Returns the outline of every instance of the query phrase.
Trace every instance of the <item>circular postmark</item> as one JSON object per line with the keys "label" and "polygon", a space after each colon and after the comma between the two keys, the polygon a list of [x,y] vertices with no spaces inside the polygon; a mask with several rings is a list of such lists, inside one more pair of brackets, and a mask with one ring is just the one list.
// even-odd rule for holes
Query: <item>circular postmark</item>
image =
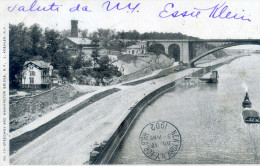
{"label": "circular postmark", "polygon": [[146,125],[142,130],[139,137],[140,145],[142,152],[150,159],[159,161],[168,160],[175,156],[178,152],[181,146],[181,135],[178,129],[172,124],[166,121],[155,121],[157,122],[152,122]]}

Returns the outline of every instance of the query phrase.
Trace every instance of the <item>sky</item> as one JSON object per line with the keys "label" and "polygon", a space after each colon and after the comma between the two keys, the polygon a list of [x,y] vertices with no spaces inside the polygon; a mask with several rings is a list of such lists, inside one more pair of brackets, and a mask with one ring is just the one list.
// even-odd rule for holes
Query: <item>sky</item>
{"label": "sky", "polygon": [[[42,6],[40,7],[47,6],[55,2],[56,5],[62,5],[57,13],[57,11],[23,12],[17,11],[18,7],[24,6],[27,10],[35,0],[1,0],[1,17],[7,22],[14,24],[24,22],[26,26],[30,26],[35,23],[39,24],[44,28],[49,27],[47,28],[58,30],[70,29],[70,20],[74,19],[79,21],[78,25],[80,29],[88,29],[90,33],[100,28],[107,28],[120,31],[136,30],[141,33],[154,31],[159,32],[169,32],[176,33],[180,32],[184,34],[205,39],[225,39],[229,38],[236,39],[247,39],[249,38],[260,39],[260,0],[184,0],[110,0],[111,7],[120,2],[120,7],[123,7],[130,3],[132,8],[136,6],[139,2],[139,6],[131,13],[131,10],[126,9],[122,10],[116,10],[106,11],[106,5],[102,7],[102,4],[108,0],[37,0],[35,7]],[[202,10],[197,19],[190,16],[182,17],[183,16],[175,17],[160,18],[159,14],[169,2],[175,5],[172,9],[169,5],[166,9],[169,14],[179,11],[179,13],[185,12],[190,13],[199,11],[193,8],[204,9],[213,7],[219,4],[220,7],[224,2],[227,7],[226,13],[231,11],[231,15],[244,16],[244,18],[249,18],[251,22],[239,19],[232,19],[208,18],[212,10]],[[70,12],[69,9],[78,5],[79,3],[81,7],[85,6],[92,12],[80,11]],[[18,6],[11,12],[7,11],[9,6],[11,10],[16,4]]]}

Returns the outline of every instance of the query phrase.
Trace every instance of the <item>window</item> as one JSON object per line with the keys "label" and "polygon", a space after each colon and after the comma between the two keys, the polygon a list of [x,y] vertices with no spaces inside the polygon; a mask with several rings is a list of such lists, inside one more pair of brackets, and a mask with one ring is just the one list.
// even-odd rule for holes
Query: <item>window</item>
{"label": "window", "polygon": [[29,80],[30,78],[30,84],[34,84],[34,77],[30,77]]}
{"label": "window", "polygon": [[35,71],[30,71],[30,76],[35,76]]}

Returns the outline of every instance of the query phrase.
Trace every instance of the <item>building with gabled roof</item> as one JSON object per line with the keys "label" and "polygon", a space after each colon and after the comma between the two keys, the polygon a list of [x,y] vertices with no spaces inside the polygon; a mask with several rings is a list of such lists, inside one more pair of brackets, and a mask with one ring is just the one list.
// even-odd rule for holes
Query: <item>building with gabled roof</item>
{"label": "building with gabled roof", "polygon": [[51,87],[52,82],[51,79],[53,68],[53,67],[51,64],[51,63],[38,60],[34,60],[36,61],[26,61],[23,66],[22,77],[22,88],[34,88],[32,89],[39,88],[47,88]]}
{"label": "building with gabled roof", "polygon": [[81,45],[86,46],[91,45],[91,40],[87,38],[72,37],[67,37],[67,39],[78,45]]}
{"label": "building with gabled roof", "polygon": [[146,54],[147,52],[147,45],[145,41],[139,41],[136,45],[132,45],[126,48],[126,53],[134,55],[142,54]]}
{"label": "building with gabled roof", "polygon": [[94,45],[92,44],[90,39],[84,38],[72,37],[68,37],[64,39],[64,43],[66,46],[66,47],[71,54],[77,56],[82,52],[86,54],[87,55],[92,53],[92,51],[98,47],[98,45]]}
{"label": "building with gabled roof", "polygon": [[78,21],[76,20],[71,20],[71,37],[68,37],[64,39],[64,43],[69,52],[71,53],[73,57],[77,57],[79,54],[83,52],[85,54],[82,56],[92,54],[92,51],[98,47],[99,47],[98,45],[94,45],[90,39],[86,38],[84,38],[78,37],[78,31],[79,33],[78,26]]}

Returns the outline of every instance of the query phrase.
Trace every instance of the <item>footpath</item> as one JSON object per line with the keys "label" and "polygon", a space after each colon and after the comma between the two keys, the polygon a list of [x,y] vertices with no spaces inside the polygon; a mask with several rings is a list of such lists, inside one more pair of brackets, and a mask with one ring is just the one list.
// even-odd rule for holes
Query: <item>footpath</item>
{"label": "footpath", "polygon": [[[36,129],[69,110],[70,109],[97,94],[110,90],[116,90],[103,98],[92,103],[81,109],[71,116],[58,123],[53,127],[31,141],[10,156],[10,164],[15,165],[17,164],[22,165],[38,165],[42,164],[47,165],[80,164],[87,163],[90,158],[90,154],[97,146],[109,140],[120,125],[129,114],[134,106],[145,97],[156,90],[179,79],[192,74],[193,73],[200,70],[200,68],[190,68],[185,70],[165,76],[159,77],[152,77],[155,79],[148,79],[145,81],[140,81],[144,78],[139,79],[140,83],[134,84],[130,84],[124,83],[112,86],[105,87],[97,91],[85,95],[61,107],[42,118],[22,128],[10,133],[10,140],[17,138],[22,135]],[[214,65],[237,58],[235,57],[228,57],[218,62],[212,62],[199,67],[205,67],[210,65]],[[27,137],[23,139],[31,139]]]}

